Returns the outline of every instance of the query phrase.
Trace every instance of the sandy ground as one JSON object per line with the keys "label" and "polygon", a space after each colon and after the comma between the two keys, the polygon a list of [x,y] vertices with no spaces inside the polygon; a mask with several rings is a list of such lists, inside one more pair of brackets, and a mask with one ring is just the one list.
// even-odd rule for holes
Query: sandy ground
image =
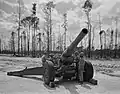
{"label": "sandy ground", "polygon": [[[60,83],[56,88],[50,88],[44,85],[44,84],[41,78],[43,77],[39,76],[28,76],[25,78],[18,77],[12,76],[8,76],[6,75],[8,71],[19,70],[23,69],[26,67],[30,67],[41,66],[41,62],[40,58],[33,58],[25,57],[27,58],[12,57],[0,56],[0,94],[120,94],[120,79],[119,77],[111,76],[104,74],[99,73],[101,72],[95,72],[94,77],[94,78],[98,80],[98,85],[92,85],[88,83],[84,83],[83,87],[76,82],[74,81],[68,81]],[[120,61],[92,61],[93,64],[104,64],[102,63],[108,64],[112,64],[116,63],[116,64],[120,65]]]}

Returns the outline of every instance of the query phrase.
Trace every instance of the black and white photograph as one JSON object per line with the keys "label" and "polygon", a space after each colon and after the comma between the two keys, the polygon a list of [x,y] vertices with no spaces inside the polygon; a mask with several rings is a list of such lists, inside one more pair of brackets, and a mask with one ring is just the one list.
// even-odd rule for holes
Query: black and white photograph
{"label": "black and white photograph", "polygon": [[120,27],[120,0],[0,0],[0,94],[120,94]]}

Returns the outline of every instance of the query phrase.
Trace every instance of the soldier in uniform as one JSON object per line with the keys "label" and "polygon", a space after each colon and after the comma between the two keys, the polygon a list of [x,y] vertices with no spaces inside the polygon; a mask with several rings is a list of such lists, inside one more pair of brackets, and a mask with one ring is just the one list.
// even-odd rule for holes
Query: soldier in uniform
{"label": "soldier in uniform", "polygon": [[75,51],[73,55],[74,59],[74,63],[76,63],[76,72],[77,70],[76,75],[76,80],[80,80],[78,78],[78,66],[77,68],[79,61],[79,52],[77,51]]}
{"label": "soldier in uniform", "polygon": [[46,61],[48,57],[47,58],[47,53],[46,50],[44,54],[41,58],[42,62],[42,64],[43,66]]}
{"label": "soldier in uniform", "polygon": [[79,55],[80,57],[78,67],[78,72],[79,78],[78,76],[79,80],[79,83],[82,84],[83,84],[84,78],[83,79],[84,68],[85,62],[84,57],[84,53],[82,51]]}
{"label": "soldier in uniform", "polygon": [[80,52],[76,51],[74,53],[74,62],[79,62],[79,53]]}
{"label": "soldier in uniform", "polygon": [[43,66],[46,61],[46,56],[44,54],[41,58],[42,62],[42,64]]}
{"label": "soldier in uniform", "polygon": [[51,54],[48,56],[47,52],[45,51],[44,55],[41,57],[42,63],[42,65],[45,61],[46,63],[46,60],[52,61],[53,63],[53,56],[55,55]]}

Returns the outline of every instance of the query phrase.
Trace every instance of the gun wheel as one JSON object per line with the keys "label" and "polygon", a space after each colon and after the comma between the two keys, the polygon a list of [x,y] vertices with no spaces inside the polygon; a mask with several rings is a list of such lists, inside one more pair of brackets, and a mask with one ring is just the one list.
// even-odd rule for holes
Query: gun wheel
{"label": "gun wheel", "polygon": [[84,65],[85,72],[83,74],[84,81],[88,81],[89,82],[93,77],[94,73],[93,64],[92,66],[91,62],[85,62],[85,67]]}
{"label": "gun wheel", "polygon": [[49,75],[48,70],[46,67],[44,70],[44,74],[43,75],[45,84],[49,84],[49,76],[48,73]]}
{"label": "gun wheel", "polygon": [[43,76],[44,82],[45,84],[49,85],[50,82],[54,82],[55,74],[55,72],[53,64],[50,60],[48,63],[47,61],[44,65],[44,72]]}

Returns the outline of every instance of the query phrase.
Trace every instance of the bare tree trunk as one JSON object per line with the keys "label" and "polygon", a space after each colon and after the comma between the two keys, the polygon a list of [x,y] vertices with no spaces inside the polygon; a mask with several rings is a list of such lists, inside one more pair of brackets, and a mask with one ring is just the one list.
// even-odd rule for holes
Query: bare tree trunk
{"label": "bare tree trunk", "polygon": [[1,52],[1,38],[0,40],[0,54]]}
{"label": "bare tree trunk", "polygon": [[49,28],[47,31],[47,52],[49,57],[49,43],[50,45],[49,37],[50,39],[49,34]]}
{"label": "bare tree trunk", "polygon": [[22,38],[22,34],[21,36],[21,56],[23,56],[23,48],[22,41],[23,43]]}
{"label": "bare tree trunk", "polygon": [[15,56],[15,39],[13,34],[13,52]]}
{"label": "bare tree trunk", "polygon": [[35,57],[35,30],[36,32],[35,26],[35,22],[34,25],[33,36],[32,43],[33,49],[32,53],[33,52],[32,56]]}
{"label": "bare tree trunk", "polygon": [[93,27],[93,31],[92,29],[93,33],[92,43],[92,47],[94,47],[94,43],[95,33],[94,31],[95,27]]}
{"label": "bare tree trunk", "polygon": [[100,45],[101,49],[101,55],[100,55],[102,59],[102,46],[103,48],[102,41],[102,37],[100,33],[100,43],[101,47]]}
{"label": "bare tree trunk", "polygon": [[104,32],[104,42],[105,40],[104,45],[104,49],[106,49],[106,32]]}
{"label": "bare tree trunk", "polygon": [[30,21],[29,24],[29,28],[27,37],[28,43],[27,42],[28,53],[28,57],[29,55],[29,50],[30,52],[29,46],[30,48]]}
{"label": "bare tree trunk", "polygon": [[117,29],[116,27],[115,38],[115,56],[114,56],[116,59],[117,55],[117,36],[118,34]]}
{"label": "bare tree trunk", "polygon": [[87,16],[88,24],[89,35],[87,36],[89,37],[88,44],[88,56],[90,59],[91,55],[91,25],[90,27],[91,24],[90,23],[89,12],[86,12]]}
{"label": "bare tree trunk", "polygon": [[50,37],[49,35],[50,39],[50,49],[52,52],[52,26],[51,13],[51,7],[50,10]]}
{"label": "bare tree trunk", "polygon": [[24,57],[26,54],[26,33],[24,31]]}
{"label": "bare tree trunk", "polygon": [[41,33],[39,33],[39,56],[41,56]]}
{"label": "bare tree trunk", "polygon": [[12,50],[14,56],[15,54],[15,45],[14,34],[16,33],[12,32],[11,37],[11,42],[12,46],[11,44],[12,48],[11,46]]}

